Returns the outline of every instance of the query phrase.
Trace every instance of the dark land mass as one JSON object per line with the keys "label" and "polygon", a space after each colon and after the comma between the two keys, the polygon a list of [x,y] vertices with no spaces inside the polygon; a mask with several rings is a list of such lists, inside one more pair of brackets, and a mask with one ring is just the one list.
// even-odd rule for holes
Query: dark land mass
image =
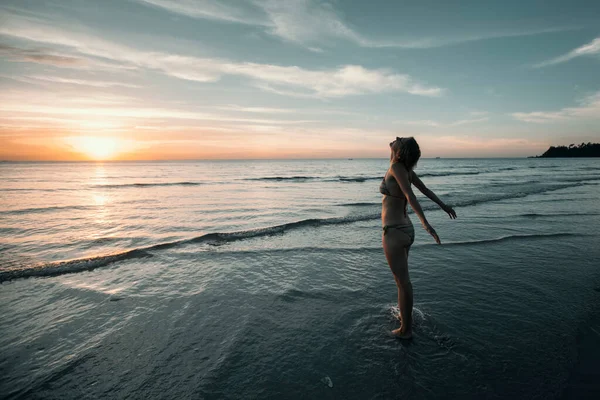
{"label": "dark land mass", "polygon": [[545,152],[540,156],[535,156],[540,158],[563,157],[600,157],[600,143],[586,143],[582,143],[579,145],[570,144],[569,146],[552,146]]}

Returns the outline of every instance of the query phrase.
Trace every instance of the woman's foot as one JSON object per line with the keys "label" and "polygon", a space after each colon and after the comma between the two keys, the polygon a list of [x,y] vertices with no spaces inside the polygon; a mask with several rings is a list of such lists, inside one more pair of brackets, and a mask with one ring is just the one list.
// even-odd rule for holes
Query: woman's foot
{"label": "woman's foot", "polygon": [[403,330],[403,328],[402,327],[392,331],[392,333],[396,338],[406,340],[412,339],[412,331]]}

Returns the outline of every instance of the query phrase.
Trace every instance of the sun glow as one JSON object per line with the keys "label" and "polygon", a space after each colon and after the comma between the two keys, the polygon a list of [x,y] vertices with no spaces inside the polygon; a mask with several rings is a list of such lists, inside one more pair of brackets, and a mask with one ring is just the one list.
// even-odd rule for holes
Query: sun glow
{"label": "sun glow", "polygon": [[120,151],[117,140],[109,137],[72,137],[67,139],[67,143],[76,151],[85,155],[94,160],[109,160],[115,157]]}

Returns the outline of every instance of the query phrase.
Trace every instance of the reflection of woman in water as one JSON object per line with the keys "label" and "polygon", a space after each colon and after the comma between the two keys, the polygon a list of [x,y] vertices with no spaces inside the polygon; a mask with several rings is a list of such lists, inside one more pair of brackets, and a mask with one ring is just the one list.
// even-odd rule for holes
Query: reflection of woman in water
{"label": "reflection of woman in water", "polygon": [[412,323],[413,293],[408,271],[408,256],[410,247],[414,240],[414,228],[407,214],[407,203],[411,206],[426,231],[440,244],[440,240],[436,232],[426,219],[420,205],[411,188],[411,184],[418,188],[422,193],[440,206],[452,219],[456,219],[456,213],[452,208],[446,205],[430,190],[426,187],[413,170],[421,154],[418,144],[413,137],[403,138],[398,138],[390,143],[391,153],[390,166],[380,186],[380,191],[384,196],[382,201],[383,247],[386,258],[394,276],[398,290],[398,306],[400,311],[401,327],[391,332],[399,338],[409,340],[412,336]]}

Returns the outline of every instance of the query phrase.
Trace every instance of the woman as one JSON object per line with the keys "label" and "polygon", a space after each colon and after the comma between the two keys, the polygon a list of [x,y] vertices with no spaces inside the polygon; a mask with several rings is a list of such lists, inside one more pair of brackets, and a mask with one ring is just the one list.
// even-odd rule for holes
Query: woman
{"label": "woman", "polygon": [[414,240],[414,228],[407,214],[407,204],[410,204],[426,231],[440,244],[440,240],[436,232],[426,219],[419,203],[411,188],[411,184],[418,188],[422,193],[440,206],[452,219],[456,219],[456,213],[452,208],[446,205],[430,190],[426,187],[413,170],[421,154],[418,144],[413,137],[403,138],[398,137],[390,143],[391,153],[391,164],[380,186],[380,191],[384,196],[382,201],[383,247],[386,258],[394,276],[398,290],[398,305],[400,312],[401,327],[391,332],[400,339],[410,339],[412,335],[412,320],[413,298],[412,285],[409,277],[407,261],[410,247]]}

